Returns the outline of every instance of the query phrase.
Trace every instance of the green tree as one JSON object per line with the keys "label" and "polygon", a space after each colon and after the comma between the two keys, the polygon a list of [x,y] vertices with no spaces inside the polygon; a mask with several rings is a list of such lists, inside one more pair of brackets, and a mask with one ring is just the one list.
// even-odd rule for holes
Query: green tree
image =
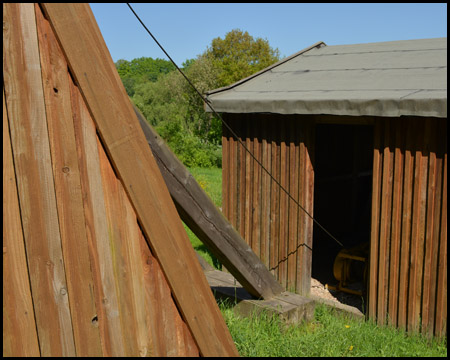
{"label": "green tree", "polygon": [[280,59],[279,51],[277,48],[273,49],[269,44],[268,40],[260,38],[255,39],[246,31],[244,32],[238,29],[234,29],[225,35],[225,39],[217,38],[213,39],[210,47],[208,47],[204,54],[218,68],[220,73],[218,79],[219,86],[225,86],[233,83],[251,75],[271,65]]}
{"label": "green tree", "polygon": [[133,96],[136,88],[139,85],[146,82],[155,82],[161,74],[167,74],[175,69],[174,65],[170,61],[159,58],[155,59],[148,57],[142,57],[129,61],[122,59],[118,60],[115,64],[120,77],[129,96]]}

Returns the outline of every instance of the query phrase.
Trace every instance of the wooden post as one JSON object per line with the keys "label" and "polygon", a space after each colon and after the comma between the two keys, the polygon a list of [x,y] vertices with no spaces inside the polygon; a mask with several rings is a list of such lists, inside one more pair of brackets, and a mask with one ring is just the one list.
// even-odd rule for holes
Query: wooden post
{"label": "wooden post", "polygon": [[151,148],[164,179],[181,218],[208,248],[213,253],[248,292],[257,297],[269,298],[279,294],[284,290],[252,250],[219,210],[215,206],[208,196],[198,184],[189,172],[146,121],[142,115],[135,107],[135,111],[148,142]]}

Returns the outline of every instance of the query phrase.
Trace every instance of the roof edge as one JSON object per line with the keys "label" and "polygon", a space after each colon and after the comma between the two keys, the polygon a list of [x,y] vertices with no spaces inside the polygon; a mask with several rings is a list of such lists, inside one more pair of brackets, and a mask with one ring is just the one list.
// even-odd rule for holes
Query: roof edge
{"label": "roof edge", "polygon": [[241,84],[274,68],[286,62],[315,48],[319,48],[328,45],[322,41],[319,41],[312,45],[277,62],[262,70],[236,82],[230,85],[216,89],[206,92],[206,96],[231,89]]}

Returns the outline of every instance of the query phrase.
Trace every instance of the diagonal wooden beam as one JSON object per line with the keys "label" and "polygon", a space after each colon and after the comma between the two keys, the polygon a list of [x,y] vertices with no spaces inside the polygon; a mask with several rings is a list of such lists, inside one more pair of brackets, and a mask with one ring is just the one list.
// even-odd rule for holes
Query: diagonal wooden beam
{"label": "diagonal wooden beam", "polygon": [[219,210],[189,172],[147,122],[138,109],[134,107],[137,116],[148,143],[156,159],[157,163],[181,218],[196,235],[242,285],[251,295],[268,299],[285,291],[250,247]]}
{"label": "diagonal wooden beam", "polygon": [[203,356],[238,356],[237,350],[196,257],[157,165],[144,136],[89,5],[80,3],[64,4],[47,3],[42,5],[45,12],[65,55],[69,67],[95,123],[97,130],[118,177],[121,181],[134,208],[140,224],[152,251],[160,263],[179,309],[195,340]]}

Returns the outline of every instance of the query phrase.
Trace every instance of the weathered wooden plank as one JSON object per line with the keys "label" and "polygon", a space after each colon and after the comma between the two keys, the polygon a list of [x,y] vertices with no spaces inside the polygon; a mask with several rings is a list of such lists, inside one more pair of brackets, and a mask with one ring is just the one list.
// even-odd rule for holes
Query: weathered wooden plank
{"label": "weathered wooden plank", "polygon": [[99,151],[100,167],[105,198],[105,203],[108,231],[108,238],[111,248],[113,269],[118,299],[118,307],[121,325],[123,330],[124,342],[124,356],[135,356],[138,352],[137,340],[135,331],[137,326],[136,321],[135,310],[133,306],[131,282],[128,277],[130,272],[130,260],[127,255],[128,250],[127,245],[132,239],[128,237],[127,231],[130,225],[127,221],[127,214],[124,208],[122,197],[123,189],[121,183],[117,179],[106,155],[103,151]]}
{"label": "weathered wooden plank", "polygon": [[4,89],[3,92],[3,356],[7,357],[16,356],[24,357],[29,356],[40,356],[30,285],[25,251],[16,181],[11,144],[7,110]]}
{"label": "weathered wooden plank", "polygon": [[[296,287],[296,261],[297,257],[296,254],[298,250],[297,247],[297,239],[298,229],[297,225],[298,211],[298,207],[293,200],[289,198],[288,203],[289,214],[288,219],[289,224],[287,258],[287,289],[290,291],[295,291]],[[295,130],[295,119],[291,118],[289,121],[289,168],[289,192],[294,199],[298,201],[298,158],[296,158],[296,152],[298,156],[298,149],[299,145]]]}
{"label": "weathered wooden plank", "polygon": [[309,216],[303,212],[305,226],[304,239],[301,248],[303,260],[303,277],[301,281],[302,283],[301,287],[298,293],[302,295],[306,295],[310,293],[311,283],[312,256],[313,240],[313,221],[311,217],[314,216],[314,165],[314,151],[315,147],[314,142],[315,134],[313,125],[311,121],[308,121],[305,125],[305,131],[306,135],[305,144],[305,160],[306,166],[304,183],[305,181],[305,189],[304,208],[309,214]]}
{"label": "weathered wooden plank", "polygon": [[104,151],[98,142],[95,125],[85,105],[81,95],[77,87],[71,82],[71,99],[75,138],[77,142],[78,161],[80,170],[81,187],[83,194],[86,230],[91,258],[91,263],[95,286],[94,285],[99,329],[101,337],[104,356],[121,356],[125,355],[123,330],[120,322],[118,300],[115,283],[112,256],[112,250],[110,246],[103,187],[101,178],[99,153]]}
{"label": "weathered wooden plank", "polygon": [[[237,187],[238,197],[238,230],[243,239],[248,243],[247,239],[245,237],[245,210],[246,188],[246,174],[247,170],[246,157],[246,152],[241,143],[238,147],[239,155],[238,166],[239,172],[239,176],[237,180],[238,188]],[[245,125],[246,127],[245,116],[237,125],[239,129],[240,142],[245,143]]]}
{"label": "weathered wooden plank", "polygon": [[70,304],[76,351],[78,356],[102,356],[102,351],[98,326],[93,326],[92,321],[97,315],[93,289],[94,288],[86,234],[77,152],[74,131],[70,93],[70,78],[65,60],[48,22],[44,18],[37,3],[35,6],[43,82],[43,86],[46,109],[48,129],[57,207],[67,281],[69,302]]}
{"label": "weathered wooden plank", "polygon": [[385,324],[387,315],[387,300],[389,289],[388,277],[389,271],[389,245],[391,238],[391,234],[390,230],[391,222],[392,191],[393,169],[393,155],[390,150],[390,146],[393,141],[390,138],[394,136],[390,124],[385,122],[384,129],[384,133],[383,137],[385,142],[383,152],[382,188],[381,207],[380,232],[379,249],[378,289],[377,323],[381,324]]}
{"label": "weathered wooden plank", "polygon": [[[441,233],[440,232],[442,217],[442,212],[446,210],[446,204],[444,205],[443,193],[447,183],[443,183],[444,169],[444,155],[446,155],[447,143],[447,137],[440,136],[447,133],[446,119],[441,119],[436,122],[435,130],[436,146],[434,150],[436,153],[436,177],[435,188],[436,194],[433,227],[433,249],[431,262],[430,266],[432,270],[431,271],[430,281],[431,285],[430,290],[430,306],[429,311],[428,334],[437,334],[436,325],[438,318],[442,318],[443,315],[446,320],[446,313],[444,314],[438,312],[437,301],[439,295],[438,280],[440,273],[439,262],[440,250],[439,246]],[[448,241],[445,237],[444,241]],[[440,332],[438,336],[442,335]]]}
{"label": "weathered wooden plank", "polygon": [[[230,206],[229,215],[230,222],[237,230],[237,196],[238,198],[237,189],[237,181],[238,177],[237,173],[238,161],[237,157],[238,155],[237,147],[239,146],[236,139],[235,140],[233,135],[229,138],[230,144],[230,187],[229,202]],[[233,130],[236,129],[235,125],[235,121],[231,121],[231,126]]]}
{"label": "weathered wooden plank", "polygon": [[380,120],[375,122],[374,129],[374,144],[373,165],[372,196],[371,225],[370,257],[369,278],[368,311],[368,316],[372,318],[376,319],[377,315],[377,311],[378,275],[379,238],[380,234],[380,209],[381,202],[383,153],[381,150],[383,144],[381,140],[382,130],[382,124]]}
{"label": "weathered wooden plank", "polygon": [[[297,242],[299,247],[297,251],[296,262],[297,273],[296,286],[297,291],[301,291],[306,270],[304,244],[307,235],[306,222],[306,213],[301,209],[299,209],[298,216],[298,227]],[[298,200],[300,205],[304,207],[306,198],[307,186],[307,176],[306,172],[307,168],[307,159],[306,157],[307,153],[305,145],[305,140],[306,136],[303,124],[297,127],[297,133],[299,144],[298,143],[299,159],[298,173],[299,183],[298,185],[299,189],[299,193]]]}
{"label": "weathered wooden plank", "polygon": [[424,143],[424,128],[422,120],[418,120],[419,124],[417,128],[415,147],[415,159],[414,182],[411,243],[410,268],[408,302],[408,330],[414,331],[419,331],[420,323],[420,308],[421,304],[420,300],[422,288],[423,262],[423,253],[425,225],[426,197],[427,170],[428,164],[428,153],[422,152]]}
{"label": "weathered wooden plank", "polygon": [[170,291],[158,262],[154,257],[151,252],[142,233],[139,237],[141,249],[141,254],[145,286],[146,310],[146,321],[149,327],[149,336],[151,336],[153,346],[145,353],[139,354],[142,356],[198,356],[199,352],[191,333],[182,320],[176,307],[172,301],[166,301],[173,298]]}
{"label": "weathered wooden plank", "polygon": [[401,204],[403,176],[403,156],[404,146],[403,142],[405,131],[405,122],[402,121],[395,124],[393,137],[395,138],[393,165],[394,168],[393,181],[391,224],[390,259],[389,270],[389,285],[388,308],[389,315],[388,320],[390,324],[395,326],[397,323],[398,301],[398,290],[399,286],[398,282],[400,265],[400,247],[401,225]]}
{"label": "weathered wooden plank", "polygon": [[[222,211],[225,217],[230,218],[230,185],[231,181],[230,177],[231,161],[232,163],[231,156],[230,141],[231,135],[227,127],[222,123]],[[226,121],[228,126],[228,121],[224,119]]]}
{"label": "weathered wooden plank", "polygon": [[195,180],[189,172],[169,149],[162,140],[146,121],[135,107],[136,114],[165,181],[179,213],[182,219],[206,246],[246,289],[255,296],[267,298],[279,293],[283,290],[244,240],[215,206],[208,196]]}
{"label": "weathered wooden plank", "polygon": [[[438,336],[446,336],[447,332],[447,151],[445,150],[443,162],[443,180],[441,217],[439,247],[438,272],[437,286],[436,315],[434,334]],[[447,149],[447,137],[445,137],[445,145],[444,149]],[[444,128],[447,130],[446,122]],[[441,134],[448,133],[446,132],[441,132]]]}
{"label": "weathered wooden plank", "polygon": [[409,282],[409,269],[410,265],[409,260],[411,228],[412,210],[413,179],[414,169],[414,157],[412,153],[415,129],[414,122],[410,123],[408,121],[408,126],[406,127],[405,142],[404,169],[402,211],[402,230],[400,252],[401,250],[400,259],[398,301],[398,311],[397,326],[406,330],[408,321],[407,317]]}
{"label": "weathered wooden plank", "polygon": [[[262,170],[259,164],[254,160],[252,160],[253,173],[252,180],[253,187],[252,202],[252,209],[251,207],[252,215],[252,248],[256,255],[261,259],[261,248],[260,235],[261,223],[260,219],[261,207],[261,174]],[[261,124],[259,123],[259,119],[254,116],[252,116],[251,129],[253,136],[252,143],[253,141],[253,154],[257,160],[261,162],[261,145],[259,141]]]}
{"label": "weathered wooden plank", "polygon": [[245,176],[244,180],[245,192],[245,207],[243,220],[244,226],[244,238],[251,248],[253,247],[252,240],[252,224],[253,220],[252,207],[252,188],[253,183],[252,164],[253,162],[250,155],[250,152],[253,153],[253,143],[250,138],[251,134],[250,121],[251,123],[251,114],[245,114],[245,121],[243,121],[243,125],[245,129],[244,134],[245,139],[244,142],[248,151],[244,151],[245,161]]}
{"label": "weathered wooden plank", "polygon": [[280,167],[280,148],[278,144],[279,140],[279,130],[277,124],[273,121],[271,121],[270,126],[272,136],[271,147],[271,173],[273,177],[271,184],[270,225],[270,269],[274,269],[273,273],[277,279],[279,279],[278,264],[278,241],[273,241],[279,237],[279,209],[280,187],[273,179],[279,181]]}
{"label": "weathered wooden plank", "polygon": [[[124,280],[130,283],[128,296],[130,297],[129,303],[131,303],[134,317],[132,326],[129,331],[136,338],[137,350],[133,355],[137,355],[142,356],[147,354],[153,347],[152,341],[148,331],[149,327],[146,315],[146,307],[144,275],[143,263],[138,259],[141,259],[141,250],[140,237],[142,234],[133,208],[126,195],[125,191],[119,185],[120,191],[120,200],[124,215],[124,236],[121,240],[121,253],[124,259],[123,264],[127,263],[124,273]],[[165,302],[173,302],[171,296]],[[174,312],[178,315],[178,310],[174,308]],[[118,213],[113,214],[117,217]]]}
{"label": "weathered wooden plank", "polygon": [[[205,278],[156,164],[135,115],[89,6],[84,4],[42,4],[66,57],[68,64],[92,115],[107,152],[120,179],[132,203],[147,240],[160,263],[181,312],[196,340],[203,356],[222,355],[237,355],[237,351]],[[173,254],[184,254],[175,258]]]}
{"label": "weathered wooden plank", "polygon": [[5,91],[10,127],[25,242],[40,348],[42,356],[76,356],[67,292],[67,288],[58,222],[54,185],[51,164],[40,64],[34,4],[30,3],[24,4],[10,4],[4,4],[3,63]]}
{"label": "weathered wooden plank", "polygon": [[434,242],[435,221],[439,218],[439,213],[436,215],[436,202],[440,200],[437,196],[439,186],[436,186],[438,172],[436,154],[436,147],[437,143],[436,132],[437,123],[431,119],[424,125],[429,128],[428,144],[425,144],[425,147],[430,149],[429,152],[428,180],[426,200],[426,218],[424,244],[423,275],[423,284],[421,304],[421,332],[429,335],[433,334],[434,321],[430,319],[431,307],[434,311],[434,304],[432,292],[435,293],[435,287],[436,279],[434,276],[434,283],[432,283],[433,272],[433,255],[438,244]]}
{"label": "weathered wooden plank", "polygon": [[[278,269],[279,274],[278,279],[281,285],[286,289],[287,281],[287,229],[288,225],[287,218],[288,208],[287,210],[288,197],[285,191],[281,189],[280,194],[279,223],[280,221],[278,240],[278,252],[279,256]],[[286,121],[284,118],[280,123],[280,176],[279,181],[282,187],[287,190],[288,188],[287,181],[288,183],[288,172],[289,155],[287,151],[286,140]]]}
{"label": "weathered wooden plank", "polygon": [[[260,221],[261,227],[260,233],[261,253],[260,259],[267,268],[269,268],[269,245],[270,237],[269,239],[270,231],[270,184],[271,180],[266,171],[262,170],[261,177],[261,217]],[[261,120],[261,134],[262,138],[261,151],[261,161],[265,169],[270,169],[270,162],[271,158],[270,153],[270,142],[268,139],[268,129],[269,123],[267,117],[263,116]]]}

